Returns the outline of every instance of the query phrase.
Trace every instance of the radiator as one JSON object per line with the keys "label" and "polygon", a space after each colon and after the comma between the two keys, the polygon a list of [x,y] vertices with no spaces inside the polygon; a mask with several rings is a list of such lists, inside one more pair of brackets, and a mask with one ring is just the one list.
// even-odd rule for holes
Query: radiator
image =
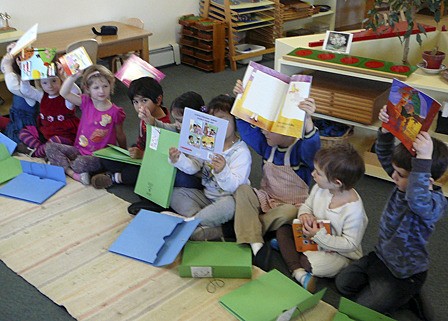
{"label": "radiator", "polygon": [[180,56],[180,51],[179,46],[176,42],[175,44],[170,44],[164,47],[155,49],[150,49],[149,54],[150,64],[156,67],[168,65],[173,64],[179,65],[181,63]]}

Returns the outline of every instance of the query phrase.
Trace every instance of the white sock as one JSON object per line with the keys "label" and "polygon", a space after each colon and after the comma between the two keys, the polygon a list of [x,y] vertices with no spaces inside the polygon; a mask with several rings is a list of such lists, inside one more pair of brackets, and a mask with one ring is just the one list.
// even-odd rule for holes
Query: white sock
{"label": "white sock", "polygon": [[120,172],[116,172],[118,173],[114,173],[113,176],[113,180],[116,184],[120,184],[122,183],[121,174]]}
{"label": "white sock", "polygon": [[304,278],[307,274],[306,270],[302,268],[300,268],[295,270],[294,270],[292,274],[295,279],[302,285],[303,285],[303,282]]}
{"label": "white sock", "polygon": [[250,243],[250,245],[252,249],[254,256],[256,256],[256,255],[261,248],[262,248],[264,244],[262,243]]}

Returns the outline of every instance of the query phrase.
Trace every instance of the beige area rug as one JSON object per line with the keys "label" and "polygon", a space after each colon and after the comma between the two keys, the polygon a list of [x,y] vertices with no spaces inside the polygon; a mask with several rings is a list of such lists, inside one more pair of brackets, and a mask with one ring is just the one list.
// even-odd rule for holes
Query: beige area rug
{"label": "beige area rug", "polygon": [[[134,320],[235,320],[218,302],[219,297],[249,281],[240,279],[225,279],[225,285],[212,293],[207,292],[208,279],[180,278],[177,273],[177,262],[165,268],[157,268],[141,262],[108,252],[108,247],[120,234],[133,217],[127,213],[128,203],[104,190],[96,190],[69,179],[65,187],[41,205],[0,197],[0,258],[13,270],[24,278],[57,304],[65,306],[69,313],[78,320]],[[317,307],[307,313],[307,320],[330,321],[335,309],[322,301]],[[254,267],[254,277],[261,275],[262,271]]]}

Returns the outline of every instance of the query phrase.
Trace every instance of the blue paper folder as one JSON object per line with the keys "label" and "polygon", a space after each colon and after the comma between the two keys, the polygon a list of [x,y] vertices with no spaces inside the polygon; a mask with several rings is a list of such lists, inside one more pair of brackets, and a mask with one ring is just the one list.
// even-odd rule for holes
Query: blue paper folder
{"label": "blue paper folder", "polygon": [[4,144],[6,147],[10,155],[13,153],[17,145],[17,143],[12,140],[8,137],[1,133],[0,134],[0,143]]}
{"label": "blue paper folder", "polygon": [[136,217],[128,225],[114,243],[110,246],[109,251],[142,261],[157,266],[163,266],[172,263],[180,252],[200,221],[196,219],[190,220],[166,214],[154,212],[146,210],[140,210]]}
{"label": "blue paper folder", "polygon": [[33,162],[24,161],[20,161],[23,172],[11,180],[0,188],[0,195],[11,197],[40,204],[42,203],[54,194],[60,189],[66,185],[66,178],[64,170],[62,167],[51,165]]}

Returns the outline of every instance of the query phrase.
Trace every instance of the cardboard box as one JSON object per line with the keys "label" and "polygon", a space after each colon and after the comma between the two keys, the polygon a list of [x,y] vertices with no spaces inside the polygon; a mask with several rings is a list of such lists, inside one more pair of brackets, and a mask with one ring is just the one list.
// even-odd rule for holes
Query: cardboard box
{"label": "cardboard box", "polygon": [[210,242],[188,241],[183,251],[182,261],[178,268],[180,277],[209,277],[232,278],[252,278],[252,256],[250,247],[246,245],[242,245],[232,242]]}

